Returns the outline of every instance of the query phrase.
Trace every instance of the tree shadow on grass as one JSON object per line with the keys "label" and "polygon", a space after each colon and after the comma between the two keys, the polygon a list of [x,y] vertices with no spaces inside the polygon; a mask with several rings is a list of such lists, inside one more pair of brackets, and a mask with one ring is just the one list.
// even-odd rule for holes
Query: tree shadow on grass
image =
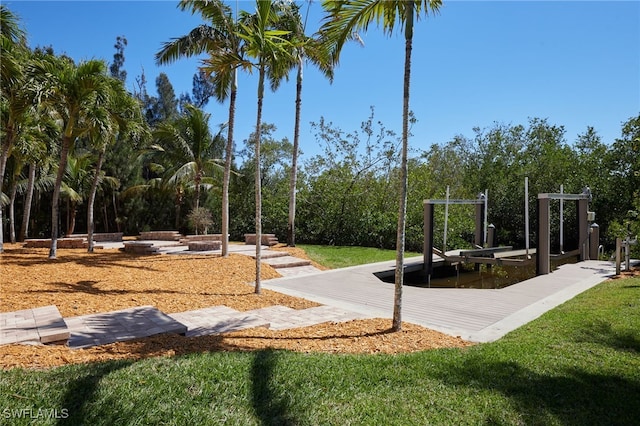
{"label": "tree shadow on grass", "polygon": [[[91,369],[85,368],[81,369],[78,377],[68,382],[65,387],[66,391],[61,401],[60,406],[68,411],[68,417],[58,419],[57,425],[78,425],[87,424],[87,418],[95,418],[96,414],[90,405],[95,401],[95,394],[103,378],[116,371],[131,365],[132,361],[113,361],[113,362],[93,364]],[[114,414],[118,412],[118,407],[110,406],[106,411]],[[109,424],[108,419],[100,419],[104,420],[103,424]]]}
{"label": "tree shadow on grass", "polygon": [[577,331],[574,340],[579,343],[585,342],[598,344],[610,347],[616,350],[636,352],[640,354],[640,339],[638,339],[637,332],[629,331],[623,331],[613,328],[609,322],[599,320],[589,325],[589,328],[585,328]]}
{"label": "tree shadow on grass", "polygon": [[[552,421],[565,425],[635,425],[640,417],[640,379],[634,380],[614,375],[599,374],[576,368],[557,369],[552,372],[544,374],[528,369],[515,362],[487,362],[486,357],[470,357],[464,365],[456,364],[445,366],[436,374],[445,384],[498,392],[509,399],[518,411],[525,424],[547,424]],[[495,421],[489,409],[486,421],[490,424]]]}
{"label": "tree shadow on grass", "polygon": [[290,411],[291,406],[291,402],[288,396],[277,390],[275,386],[275,377],[274,370],[277,365],[279,357],[279,352],[274,350],[269,349],[256,352],[253,359],[253,363],[251,372],[252,384],[252,404],[257,415],[263,425],[294,425],[299,423]]}

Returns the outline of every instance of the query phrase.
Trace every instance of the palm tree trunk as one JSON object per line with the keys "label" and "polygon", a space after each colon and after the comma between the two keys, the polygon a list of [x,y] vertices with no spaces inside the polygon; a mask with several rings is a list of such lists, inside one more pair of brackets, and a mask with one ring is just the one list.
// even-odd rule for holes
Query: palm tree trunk
{"label": "palm tree trunk", "polygon": [[411,59],[412,44],[414,3],[411,1],[407,3],[405,26],[405,55],[404,78],[403,111],[402,136],[401,173],[401,181],[396,249],[395,287],[393,320],[392,327],[393,331],[400,331],[402,327],[402,318],[401,314],[402,302],[402,295],[404,275],[404,260],[405,238],[407,193],[408,183],[408,168],[407,164],[408,146],[409,99],[410,95]]}
{"label": "palm tree trunk", "polygon": [[94,206],[98,183],[106,148],[106,144],[101,149],[96,166],[95,174],[93,178],[88,200],[87,211],[87,225],[88,253],[94,253],[94,243],[93,239],[94,231]]}
{"label": "palm tree trunk", "polygon": [[66,231],[66,235],[70,234],[69,233],[70,228],[71,224],[71,208],[70,204],[72,203],[70,201],[67,197],[66,204],[66,228],[65,226]]}
{"label": "palm tree trunk", "polygon": [[262,205],[261,184],[260,155],[261,133],[261,120],[264,90],[265,69],[264,65],[261,65],[259,79],[256,130],[255,153],[255,190],[256,212],[255,218],[256,248],[256,270],[255,293],[260,295],[261,291],[261,239],[262,235],[261,212]]}
{"label": "palm tree trunk", "polygon": [[235,119],[235,107],[237,92],[237,70],[234,70],[234,76],[230,93],[228,131],[228,135],[225,150],[225,162],[223,178],[222,209],[222,227],[221,231],[222,235],[222,257],[228,257],[229,233],[229,192],[233,144],[233,138]]}
{"label": "palm tree trunk", "polygon": [[15,200],[17,193],[18,184],[17,183],[18,176],[14,176],[14,181],[12,184],[10,194],[9,212],[10,226],[10,239],[11,243],[16,243],[15,220]]}
{"label": "palm tree trunk", "polygon": [[[2,149],[0,153],[0,195],[2,192],[4,178],[10,145],[9,140],[10,135],[5,135],[5,140],[1,143]],[[4,250],[3,245],[3,233],[4,229],[3,222],[3,209],[0,201],[0,253],[3,253]]]}
{"label": "palm tree trunk", "polygon": [[[202,176],[200,171],[199,170],[196,174],[195,179],[195,183],[196,199],[195,208],[197,209],[199,208],[200,194],[200,188]],[[197,232],[197,226],[196,228],[196,234]]]}
{"label": "palm tree trunk", "polygon": [[183,197],[181,188],[179,188],[177,194],[176,193],[175,210],[175,230],[179,230],[181,211],[181,206]]}
{"label": "palm tree trunk", "polygon": [[70,204],[70,208],[68,213],[69,217],[69,224],[68,226],[66,235],[69,236],[73,234],[75,230],[76,217],[77,213],[77,203],[75,202],[71,202]]}
{"label": "palm tree trunk", "polygon": [[[114,218],[117,232],[121,232],[120,221],[119,223],[118,217],[118,213],[116,200],[116,196],[115,189],[112,193],[112,201],[114,212],[115,217]],[[108,223],[106,213],[106,205],[105,207],[105,223],[108,227]]]}
{"label": "palm tree trunk", "polygon": [[51,233],[51,243],[49,255],[49,259],[56,259],[57,251],[57,241],[59,229],[58,223],[59,211],[59,203],[62,181],[67,165],[68,154],[72,140],[71,136],[63,136],[62,143],[61,156],[52,197],[52,207],[51,218],[52,222]]}
{"label": "palm tree trunk", "polygon": [[302,58],[299,58],[296,89],[295,114],[294,137],[290,183],[289,206],[288,229],[288,233],[287,238],[289,247],[295,247],[295,224],[296,202],[297,170],[297,166],[299,146],[299,142],[301,107],[301,100],[303,77],[303,67]]}
{"label": "palm tree trunk", "polygon": [[21,227],[20,233],[18,239],[20,241],[24,241],[28,235],[31,206],[33,198],[37,165],[35,162],[31,162],[29,166],[28,186],[25,201]]}

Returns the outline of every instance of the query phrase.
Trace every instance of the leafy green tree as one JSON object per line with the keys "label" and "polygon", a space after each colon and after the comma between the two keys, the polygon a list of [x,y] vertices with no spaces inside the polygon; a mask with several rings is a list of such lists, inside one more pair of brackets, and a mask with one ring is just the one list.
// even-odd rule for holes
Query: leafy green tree
{"label": "leafy green tree", "polygon": [[401,331],[401,309],[404,263],[405,234],[408,175],[407,167],[410,112],[409,104],[410,92],[411,58],[414,21],[422,12],[426,14],[437,11],[442,4],[441,0],[404,0],[400,1],[380,0],[358,1],[333,1],[325,0],[323,6],[327,12],[326,21],[321,30],[325,35],[336,62],[344,44],[354,33],[361,29],[366,31],[370,23],[374,21],[383,23],[383,32],[391,34],[397,24],[404,28],[405,42],[405,60],[404,71],[401,170],[400,200],[399,207],[396,248],[397,252],[396,260],[393,331]]}
{"label": "leafy green tree", "polygon": [[[622,126],[621,136],[617,138],[606,154],[604,159],[605,167],[609,172],[608,177],[609,188],[603,195],[601,216],[603,220],[599,223],[611,223],[611,230],[606,237],[612,247],[616,237],[627,237],[630,233],[632,239],[640,233],[640,115],[629,118]],[[634,256],[640,255],[640,246],[636,245],[634,249]]]}
{"label": "leafy green tree", "polygon": [[306,164],[305,173],[307,177],[299,195],[302,238],[309,238],[325,244],[356,245],[379,247],[393,247],[397,207],[397,199],[388,195],[394,192],[398,182],[398,160],[396,154],[401,142],[395,133],[386,129],[382,123],[375,121],[373,108],[370,116],[362,122],[360,129],[347,133],[322,119],[312,125],[318,145],[326,147],[323,154],[315,156]]}

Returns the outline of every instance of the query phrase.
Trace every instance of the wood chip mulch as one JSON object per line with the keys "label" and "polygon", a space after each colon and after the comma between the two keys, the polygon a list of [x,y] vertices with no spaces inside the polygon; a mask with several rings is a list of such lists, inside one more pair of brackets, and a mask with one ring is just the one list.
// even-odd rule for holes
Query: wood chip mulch
{"label": "wood chip mulch", "polygon": [[[115,250],[102,249],[91,255],[82,250],[58,250],[58,259],[48,260],[48,249],[26,249],[18,244],[4,244],[5,252],[0,255],[0,313],[56,304],[63,317],[104,312],[151,304],[167,314],[212,306],[223,305],[242,311],[281,304],[299,310],[319,305],[314,302],[263,289],[260,295],[254,294],[255,260],[243,255],[230,255],[227,259],[212,256],[170,255],[135,256]],[[84,349],[70,349],[64,346],[0,345],[0,368],[45,368],[67,364],[97,362],[115,359],[138,359],[159,356],[172,356],[190,353],[218,351],[246,351],[273,348],[304,352],[350,353],[401,353],[448,347],[467,347],[473,343],[405,322],[401,332],[390,332],[391,319],[368,319],[337,323],[325,323],[297,329],[280,331],[258,328],[214,336],[188,338],[176,335],[164,335]],[[261,278],[266,280],[280,276],[275,269],[263,263]],[[285,248],[295,257],[307,258],[301,249]]]}

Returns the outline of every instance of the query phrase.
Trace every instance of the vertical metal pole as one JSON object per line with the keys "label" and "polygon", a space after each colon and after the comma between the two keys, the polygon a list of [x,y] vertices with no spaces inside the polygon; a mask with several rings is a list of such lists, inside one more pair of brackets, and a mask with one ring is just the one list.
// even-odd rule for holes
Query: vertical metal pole
{"label": "vertical metal pole", "polygon": [[584,198],[576,201],[577,205],[577,218],[579,238],[579,251],[580,249],[579,260],[581,261],[589,259],[588,245],[589,231],[589,227],[587,219],[588,199]]}
{"label": "vertical metal pole", "polygon": [[626,271],[630,271],[630,257],[631,239],[628,235],[625,240],[625,269]]}
{"label": "vertical metal pole", "polygon": [[621,271],[621,252],[622,240],[619,236],[617,239],[616,237],[615,261],[616,269],[616,275],[620,275]]}
{"label": "vertical metal pole", "polygon": [[550,202],[549,198],[538,198],[537,202],[538,208],[538,243],[536,259],[537,271],[537,275],[544,275],[550,273],[550,225],[549,221],[550,211]]}
{"label": "vertical metal pole", "polygon": [[484,225],[483,234],[484,238],[483,242],[483,246],[486,246],[487,241],[488,223],[488,189],[485,189],[485,196],[484,203],[485,201],[484,208]]}
{"label": "vertical metal pole", "polygon": [[529,217],[528,184],[528,177],[525,177],[525,249],[527,258],[529,258],[529,250],[530,246],[529,243]]}
{"label": "vertical metal pole", "polygon": [[424,271],[429,278],[433,271],[433,227],[434,221],[433,217],[434,209],[434,205],[424,200],[424,242],[423,253]]}
{"label": "vertical metal pole", "polygon": [[[563,224],[563,199],[561,196],[560,201],[560,213],[559,217],[560,223],[560,253],[564,255],[564,250],[563,246],[564,240],[563,235],[564,237]],[[560,188],[560,193],[562,196],[563,192],[563,186],[561,183]]]}
{"label": "vertical metal pole", "polygon": [[589,260],[598,260],[599,242],[599,226],[597,223],[593,223],[590,227],[589,236]]}
{"label": "vertical metal pole", "polygon": [[447,235],[448,215],[449,193],[449,186],[447,186],[446,191],[445,213],[444,226],[443,247],[443,253],[446,253],[447,243]]}
{"label": "vertical metal pole", "polygon": [[484,247],[483,226],[483,221],[484,209],[482,203],[478,202],[474,207],[475,211],[474,218],[475,222],[474,229],[474,245],[480,247]]}

